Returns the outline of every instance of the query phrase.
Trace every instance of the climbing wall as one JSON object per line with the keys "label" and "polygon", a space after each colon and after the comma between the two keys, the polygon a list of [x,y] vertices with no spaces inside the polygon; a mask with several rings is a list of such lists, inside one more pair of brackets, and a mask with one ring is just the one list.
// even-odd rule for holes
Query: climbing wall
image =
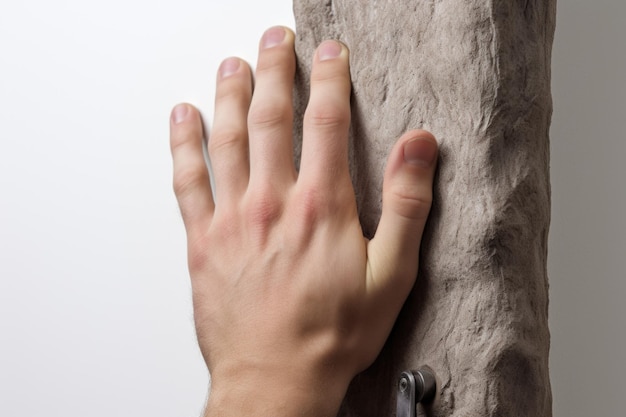
{"label": "climbing wall", "polygon": [[396,139],[409,128],[426,128],[440,140],[440,156],[432,212],[422,243],[419,276],[384,350],[373,366],[354,379],[342,407],[341,416],[394,416],[396,380],[402,370],[428,364],[435,372],[438,386],[435,402],[417,410],[420,416],[551,416],[551,395],[548,367],[549,338],[548,323],[547,239],[550,215],[549,144],[548,134],[552,107],[550,89],[550,62],[555,19],[555,0],[329,0],[293,0],[296,22],[298,63],[296,109],[302,114],[307,100],[311,58],[315,47],[325,38],[339,39],[350,48],[353,91],[351,166],[361,221],[367,237],[375,232],[381,209],[382,176],[386,157]]}

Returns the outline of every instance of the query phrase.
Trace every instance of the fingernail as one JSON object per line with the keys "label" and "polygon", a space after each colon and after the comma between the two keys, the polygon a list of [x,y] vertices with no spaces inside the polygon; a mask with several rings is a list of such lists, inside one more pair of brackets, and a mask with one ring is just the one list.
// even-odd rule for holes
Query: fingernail
{"label": "fingernail", "polygon": [[411,140],[404,145],[404,159],[407,163],[424,167],[430,167],[433,163],[437,154],[437,145],[428,139],[422,138],[418,138]]}
{"label": "fingernail", "polygon": [[237,58],[229,58],[223,61],[219,69],[219,73],[221,78],[225,78],[237,72],[241,65],[241,61]]}
{"label": "fingernail", "polygon": [[172,119],[175,124],[178,124],[184,121],[187,116],[189,112],[189,107],[185,104],[180,104],[176,106],[175,107],[172,112]]}
{"label": "fingernail", "polygon": [[323,61],[331,59],[336,58],[341,54],[343,47],[339,42],[333,41],[324,41],[318,48],[318,57],[320,61]]}
{"label": "fingernail", "polygon": [[263,49],[271,48],[278,45],[282,43],[285,38],[286,33],[284,28],[280,27],[275,27],[267,30],[263,35],[261,44]]}

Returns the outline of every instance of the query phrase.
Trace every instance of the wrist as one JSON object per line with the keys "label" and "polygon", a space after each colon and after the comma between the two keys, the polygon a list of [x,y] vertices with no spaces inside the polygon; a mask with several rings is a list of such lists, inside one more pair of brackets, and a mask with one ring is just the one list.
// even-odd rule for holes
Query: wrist
{"label": "wrist", "polygon": [[240,417],[244,416],[301,417],[309,416],[314,417],[332,417],[336,416],[350,381],[350,379],[319,375],[312,373],[285,372],[278,374],[272,374],[251,370],[247,372],[228,375],[221,375],[214,372],[211,378],[211,388],[204,417]]}

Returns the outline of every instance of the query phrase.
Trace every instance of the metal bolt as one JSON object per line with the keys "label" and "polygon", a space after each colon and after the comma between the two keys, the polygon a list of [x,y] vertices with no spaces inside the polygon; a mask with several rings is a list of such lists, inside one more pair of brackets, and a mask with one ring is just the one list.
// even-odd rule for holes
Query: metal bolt
{"label": "metal bolt", "polygon": [[423,402],[427,403],[433,400],[436,392],[436,380],[433,372],[428,366],[424,366],[414,372],[416,383],[416,402]]}
{"label": "metal bolt", "polygon": [[416,417],[416,404],[422,402],[426,403],[433,400],[436,392],[436,380],[433,371],[429,368],[424,366],[416,370],[409,370],[402,372],[398,381],[398,387],[396,413],[396,417]]}
{"label": "metal bolt", "polygon": [[409,385],[409,382],[406,377],[402,377],[399,382],[399,388],[400,392],[404,393],[407,389]]}

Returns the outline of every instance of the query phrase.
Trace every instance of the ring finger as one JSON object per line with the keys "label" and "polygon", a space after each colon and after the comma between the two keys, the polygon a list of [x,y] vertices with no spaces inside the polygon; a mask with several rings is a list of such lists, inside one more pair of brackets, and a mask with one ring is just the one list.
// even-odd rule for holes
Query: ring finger
{"label": "ring finger", "polygon": [[252,81],[250,67],[239,58],[228,58],[222,63],[218,72],[213,128],[208,141],[208,151],[215,182],[216,209],[224,202],[237,200],[239,196],[245,192],[249,178],[248,134],[247,125],[247,118],[252,92]]}

